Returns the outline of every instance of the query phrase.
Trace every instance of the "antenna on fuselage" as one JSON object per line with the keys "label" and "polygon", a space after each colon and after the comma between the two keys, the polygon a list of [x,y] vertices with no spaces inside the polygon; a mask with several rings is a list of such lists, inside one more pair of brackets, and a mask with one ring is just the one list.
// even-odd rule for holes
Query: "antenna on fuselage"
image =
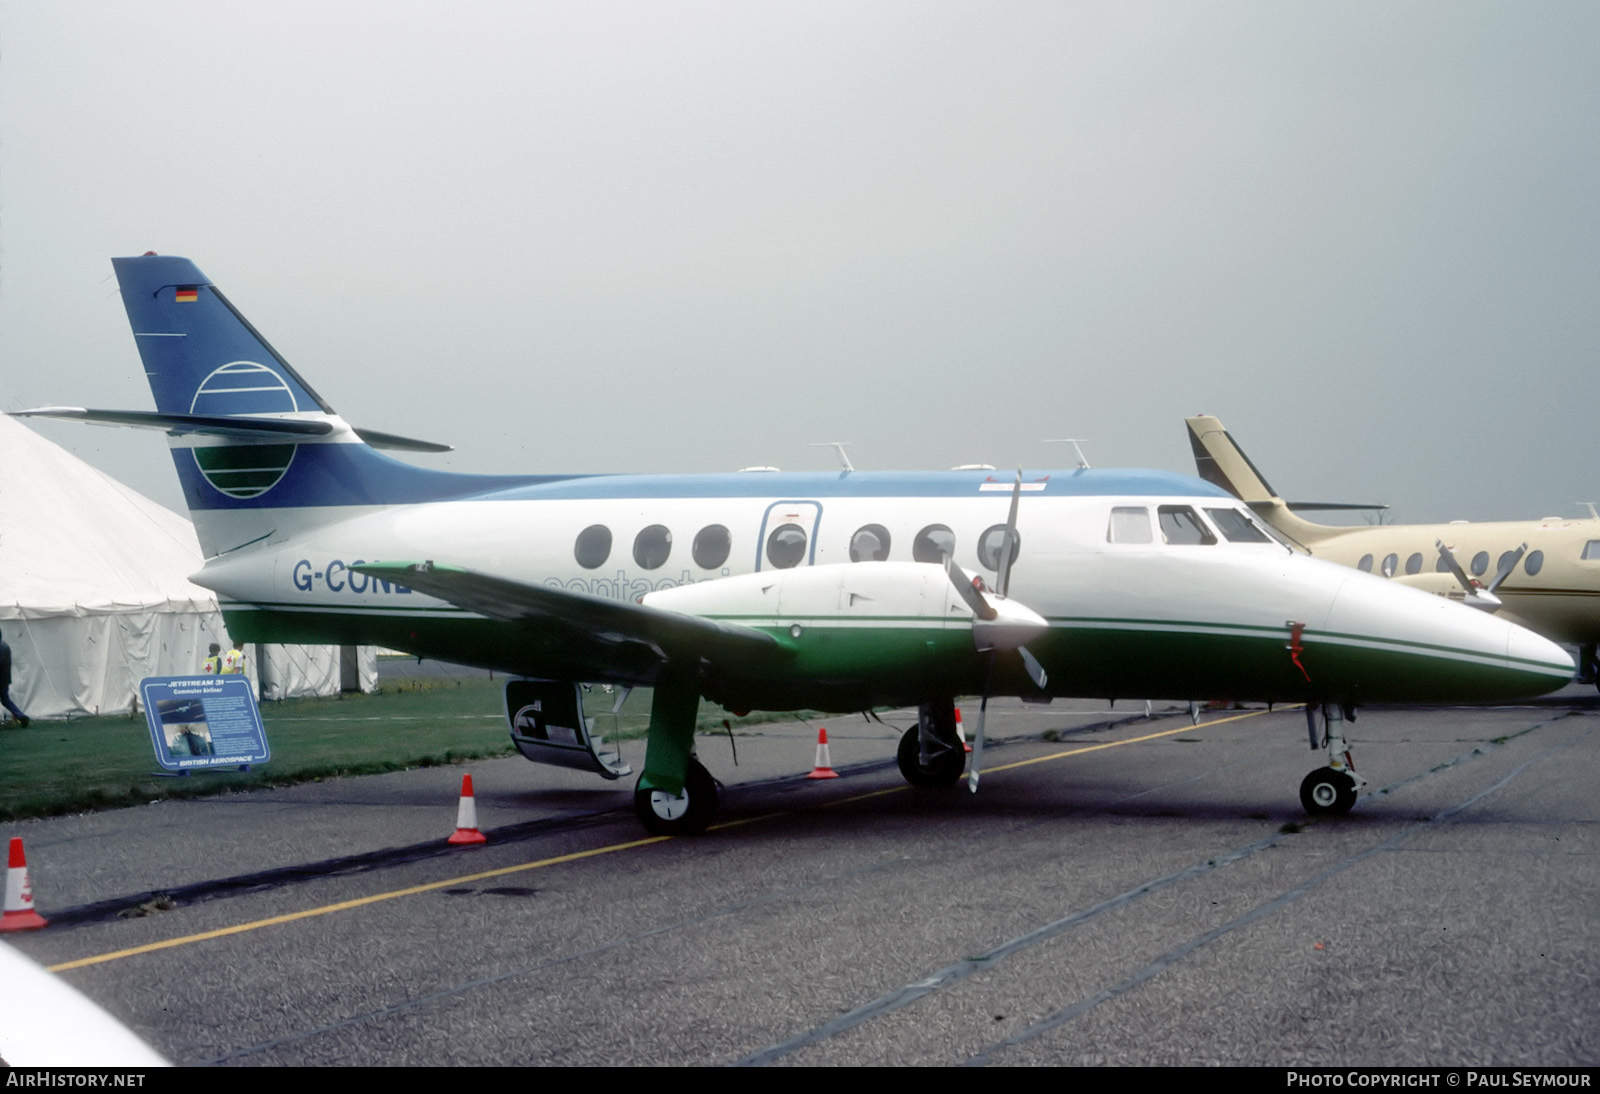
{"label": "antenna on fuselage", "polygon": [[1077,465],[1079,469],[1089,469],[1090,465],[1085,456],[1080,446],[1080,442],[1086,443],[1086,439],[1045,439],[1041,443],[1066,443],[1072,445],[1077,458]]}
{"label": "antenna on fuselage", "polygon": [[832,447],[837,453],[841,461],[844,471],[856,471],[844,450],[852,442],[812,442],[810,446],[815,447]]}

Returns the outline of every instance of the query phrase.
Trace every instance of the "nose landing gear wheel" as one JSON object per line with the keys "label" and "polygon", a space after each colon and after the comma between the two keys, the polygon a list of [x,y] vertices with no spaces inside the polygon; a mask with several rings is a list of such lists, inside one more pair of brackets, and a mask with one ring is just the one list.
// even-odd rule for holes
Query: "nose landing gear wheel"
{"label": "nose landing gear wheel", "polygon": [[717,804],[717,789],[715,780],[697,760],[690,759],[682,794],[676,795],[657,789],[636,788],[634,804],[637,816],[646,829],[656,835],[696,835],[704,832],[714,816]]}
{"label": "nose landing gear wheel", "polygon": [[1306,811],[1313,815],[1343,815],[1349,812],[1357,800],[1357,789],[1354,781],[1347,773],[1325,766],[1307,775],[1300,786],[1300,799]]}
{"label": "nose landing gear wheel", "polygon": [[953,785],[962,778],[966,761],[964,749],[958,744],[941,746],[941,750],[930,755],[927,767],[921,764],[921,746],[918,727],[913,726],[902,736],[897,752],[897,761],[902,775],[910,785],[923,788],[941,788]]}

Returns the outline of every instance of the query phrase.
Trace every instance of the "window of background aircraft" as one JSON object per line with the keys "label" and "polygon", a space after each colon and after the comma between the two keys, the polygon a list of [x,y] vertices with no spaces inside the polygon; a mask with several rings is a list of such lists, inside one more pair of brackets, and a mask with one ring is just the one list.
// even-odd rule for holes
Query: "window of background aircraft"
{"label": "window of background aircraft", "polygon": [[672,536],[670,532],[665,526],[657,524],[647,527],[639,532],[634,542],[633,555],[636,562],[642,569],[651,570],[658,568],[666,562],[671,552]]}
{"label": "window of background aircraft", "polygon": [[883,526],[878,524],[868,524],[857,530],[851,538],[849,551],[851,562],[885,561],[888,559],[891,540],[889,531]]}
{"label": "window of background aircraft", "polygon": [[1497,563],[1497,576],[1514,568],[1518,560],[1514,551],[1505,551],[1500,556]]}
{"label": "window of background aircraft", "polygon": [[1158,507],[1158,518],[1165,542],[1174,545],[1208,545],[1217,543],[1215,536],[1201,522],[1194,510],[1187,506],[1170,505]]}
{"label": "window of background aircraft", "polygon": [[1489,555],[1487,551],[1480,551],[1475,554],[1471,562],[1471,573],[1475,576],[1481,577],[1486,571],[1488,567]]}
{"label": "window of background aircraft", "polygon": [[1407,559],[1405,565],[1405,574],[1412,575],[1420,573],[1423,563],[1423,555],[1419,552],[1410,555]]}
{"label": "window of background aircraft", "polygon": [[1384,577],[1392,577],[1396,572],[1398,565],[1398,555],[1394,553],[1390,553],[1384,557],[1381,566],[1381,571]]}
{"label": "window of background aircraft", "polygon": [[707,570],[720,568],[727,559],[731,550],[731,537],[728,529],[719,523],[703,527],[696,535],[692,544],[692,556],[697,566]]}
{"label": "window of background aircraft", "polygon": [[1527,575],[1533,576],[1539,573],[1542,568],[1544,557],[1542,550],[1535,550],[1528,555],[1524,562],[1524,568]]}
{"label": "window of background aircraft", "polygon": [[796,524],[788,523],[780,526],[772,531],[767,540],[766,551],[768,561],[776,568],[793,568],[802,562],[806,553],[807,536],[804,530]]}
{"label": "window of background aircraft", "polygon": [[1153,537],[1148,510],[1143,507],[1114,507],[1111,513],[1107,536],[1109,542],[1118,543],[1153,543]]}
{"label": "window of background aircraft", "polygon": [[1591,540],[1586,543],[1582,553],[1581,558],[1585,560],[1593,560],[1600,559],[1600,540]]}
{"label": "window of background aircraft", "polygon": [[[983,568],[998,571],[1001,563],[1007,536],[1007,527],[1003,525],[994,525],[984,531],[979,540],[977,552],[980,564]],[[1009,564],[1014,566],[1020,552],[1020,535],[1011,541],[1009,552]]]}
{"label": "window of background aircraft", "polygon": [[1360,571],[1371,573],[1374,562],[1374,556],[1370,554],[1365,554],[1360,560],[1357,567]]}
{"label": "window of background aircraft", "polygon": [[1251,520],[1241,511],[1229,508],[1207,508],[1206,512],[1217,527],[1229,542],[1251,543],[1271,543],[1271,539]]}
{"label": "window of background aircraft", "polygon": [[926,526],[918,532],[913,542],[913,559],[918,562],[927,563],[941,563],[945,557],[953,557],[956,543],[955,536],[950,528],[941,524]]}
{"label": "window of background aircraft", "polygon": [[607,561],[612,545],[612,534],[609,528],[603,525],[597,524],[586,528],[577,535],[574,551],[577,562],[585,568],[596,569]]}

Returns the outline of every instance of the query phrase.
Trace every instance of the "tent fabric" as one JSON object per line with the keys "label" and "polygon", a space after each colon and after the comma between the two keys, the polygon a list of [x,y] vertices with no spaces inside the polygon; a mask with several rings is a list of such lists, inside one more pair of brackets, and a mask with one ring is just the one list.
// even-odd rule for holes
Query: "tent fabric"
{"label": "tent fabric", "polygon": [[[7,415],[0,414],[0,631],[13,652],[12,698],[32,718],[57,718],[134,710],[141,678],[199,672],[212,641],[226,649],[230,644],[214,594],[186,579],[204,563],[191,522],[102,473]],[[333,646],[259,647],[246,672],[259,682],[266,668],[267,699],[338,693],[341,683],[341,649]],[[355,661],[371,667],[375,687],[376,651],[363,647]]]}

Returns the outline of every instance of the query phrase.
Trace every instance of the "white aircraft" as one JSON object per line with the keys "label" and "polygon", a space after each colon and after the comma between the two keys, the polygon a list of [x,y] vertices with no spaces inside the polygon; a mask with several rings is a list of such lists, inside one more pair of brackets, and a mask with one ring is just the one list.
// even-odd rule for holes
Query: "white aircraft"
{"label": "white aircraft", "polygon": [[1547,517],[1539,520],[1477,522],[1457,521],[1442,524],[1329,526],[1305,520],[1295,510],[1359,506],[1289,503],[1279,497],[1217,418],[1197,415],[1186,420],[1199,475],[1240,499],[1280,534],[1315,555],[1497,614],[1554,640],[1580,646],[1579,666],[1585,677],[1600,684],[1600,518]]}
{"label": "white aircraft", "polygon": [[[1573,662],[1561,648],[1511,623],[1288,550],[1229,494],[1193,477],[1147,470],[890,473],[491,476],[429,472],[379,454],[376,447],[442,448],[350,426],[277,354],[189,260],[152,255],[112,260],[158,410],[151,413],[43,407],[32,414],[165,430],[207,562],[193,580],[217,592],[232,636],[245,641],[371,643],[514,674],[505,698],[513,739],[527,757],[622,777],[632,772],[589,728],[578,682],[653,686],[653,704],[635,810],[652,832],[700,832],[716,810],[716,782],[693,756],[695,715],[702,696],[731,709],[857,711],[914,704],[921,714],[898,750],[902,773],[916,785],[953,785],[965,766],[952,711],[956,695],[1226,698],[1308,703],[1324,713],[1328,764],[1306,778],[1301,797],[1311,811],[1348,811],[1362,782],[1350,766],[1341,726],[1355,705],[1375,701],[1502,700],[1543,693],[1569,681]],[[981,707],[969,784],[976,789],[982,739]]]}

